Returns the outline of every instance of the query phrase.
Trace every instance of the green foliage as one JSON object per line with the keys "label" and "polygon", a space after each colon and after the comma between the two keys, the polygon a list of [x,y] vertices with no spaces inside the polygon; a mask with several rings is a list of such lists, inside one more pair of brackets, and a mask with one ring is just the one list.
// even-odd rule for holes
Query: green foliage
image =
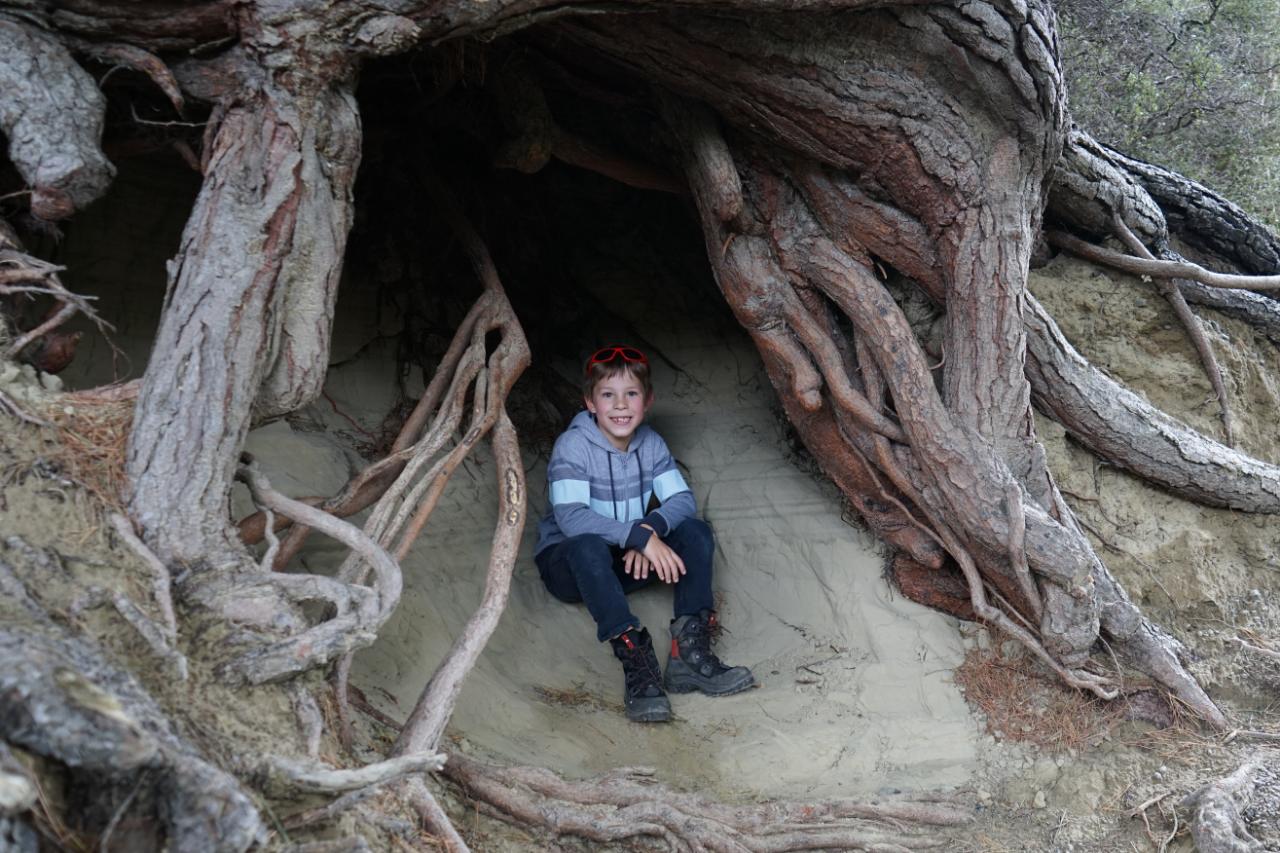
{"label": "green foliage", "polygon": [[1096,137],[1130,155],[1172,168],[1218,191],[1275,226],[1280,223],[1280,0],[1060,0],[1057,5],[1072,118]]}

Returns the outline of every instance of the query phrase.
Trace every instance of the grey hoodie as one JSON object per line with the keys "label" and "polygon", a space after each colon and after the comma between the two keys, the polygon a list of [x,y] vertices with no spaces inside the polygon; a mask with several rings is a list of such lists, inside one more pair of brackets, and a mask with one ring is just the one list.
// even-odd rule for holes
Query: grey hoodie
{"label": "grey hoodie", "polygon": [[[539,526],[535,554],[570,537],[592,533],[619,547],[643,550],[651,534],[639,524],[648,524],[661,538],[696,512],[696,502],[662,438],[645,423],[637,428],[626,451],[616,449],[598,427],[591,413],[584,411],[575,416],[568,429],[557,439],[548,465],[549,507]],[[661,506],[646,512],[654,497]]]}

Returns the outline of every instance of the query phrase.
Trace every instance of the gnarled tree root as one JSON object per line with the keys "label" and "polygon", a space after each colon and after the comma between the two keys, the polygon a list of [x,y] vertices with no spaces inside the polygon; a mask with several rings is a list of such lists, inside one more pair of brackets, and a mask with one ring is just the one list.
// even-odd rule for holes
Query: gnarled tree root
{"label": "gnarled tree root", "polygon": [[1265,463],[1206,437],[1160,411],[1092,366],[1073,348],[1038,301],[1028,294],[1024,319],[1028,332],[1026,368],[1037,407],[1062,425],[1077,440],[1094,453],[1181,497],[1207,505],[1263,513],[1280,513],[1280,467]]}
{"label": "gnarled tree root", "polygon": [[21,615],[12,614],[0,628],[0,737],[28,751],[60,762],[89,783],[134,776],[144,781],[165,825],[169,845],[174,849],[215,853],[242,851],[265,839],[266,832],[251,798],[234,778],[207,762],[192,745],[181,738],[155,702],[132,676],[109,663],[105,652],[90,641],[74,636],[48,618],[7,563],[0,562],[0,591],[10,605],[21,607]]}
{"label": "gnarled tree root", "polygon": [[1267,772],[1273,779],[1280,774],[1280,768],[1273,762],[1269,769],[1265,766],[1263,757],[1257,756],[1244,764],[1229,776],[1206,785],[1186,796],[1181,803],[1181,807],[1190,811],[1191,834],[1199,853],[1260,853],[1264,848],[1263,844],[1249,833],[1241,814],[1241,809],[1248,804],[1261,772]]}
{"label": "gnarled tree root", "polygon": [[32,189],[31,210],[36,216],[49,220],[64,219],[102,195],[116,172],[99,147],[106,113],[106,100],[92,78],[75,60],[60,40],[38,27],[5,18],[0,20],[0,39],[6,46],[0,57],[0,125],[9,143],[9,158]]}
{"label": "gnarled tree root", "polygon": [[746,806],[724,805],[697,794],[671,790],[653,780],[651,770],[624,767],[597,778],[576,782],[566,780],[543,768],[492,766],[455,753],[446,762],[444,774],[495,816],[527,826],[543,827],[554,836],[570,835],[601,843],[647,838],[665,841],[672,849],[701,849],[734,853],[829,849],[897,851],[945,848],[949,843],[945,836],[935,834],[936,828],[961,827],[972,820],[965,808],[948,802],[906,799],[871,802],[836,800],[807,803],[775,802]]}

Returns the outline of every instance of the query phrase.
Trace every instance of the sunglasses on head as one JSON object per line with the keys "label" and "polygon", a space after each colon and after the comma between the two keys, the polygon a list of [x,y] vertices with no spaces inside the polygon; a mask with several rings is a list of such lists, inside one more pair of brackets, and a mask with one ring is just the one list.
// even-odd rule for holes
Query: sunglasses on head
{"label": "sunglasses on head", "polygon": [[586,374],[590,376],[591,368],[597,364],[606,364],[620,358],[629,363],[639,363],[648,364],[647,357],[640,351],[632,347],[624,346],[611,346],[600,349],[591,356],[586,365]]}

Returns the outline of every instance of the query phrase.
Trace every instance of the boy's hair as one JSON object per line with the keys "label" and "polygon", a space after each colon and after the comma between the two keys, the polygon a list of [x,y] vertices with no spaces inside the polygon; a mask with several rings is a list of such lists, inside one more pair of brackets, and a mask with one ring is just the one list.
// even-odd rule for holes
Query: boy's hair
{"label": "boy's hair", "polygon": [[649,365],[644,362],[627,361],[621,358],[616,358],[611,361],[592,364],[588,369],[582,387],[584,398],[590,398],[599,383],[624,373],[628,374],[640,384],[644,392],[646,399],[653,394],[651,382]]}

